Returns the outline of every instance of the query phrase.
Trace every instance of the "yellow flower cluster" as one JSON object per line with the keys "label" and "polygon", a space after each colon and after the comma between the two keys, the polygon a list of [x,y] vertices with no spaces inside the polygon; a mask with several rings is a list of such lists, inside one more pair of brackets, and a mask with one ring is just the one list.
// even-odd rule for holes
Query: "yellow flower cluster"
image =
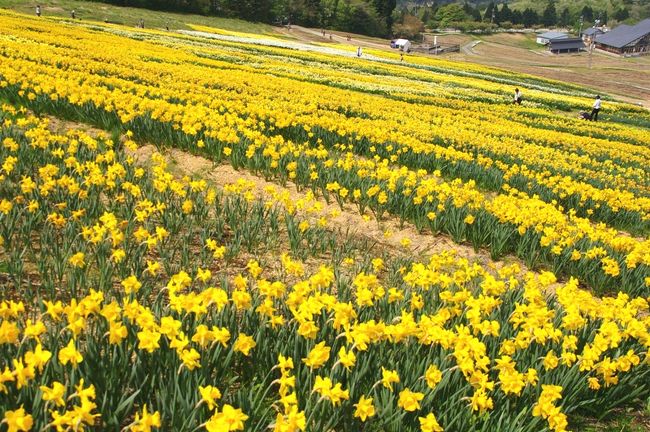
{"label": "yellow flower cluster", "polygon": [[[644,129],[615,124],[607,129],[556,116],[546,91],[578,94],[576,90],[546,82],[530,93],[538,102],[524,112],[512,112],[512,106],[470,97],[479,91],[495,99],[510,89],[499,72],[476,66],[463,74],[458,63],[419,60],[422,70],[384,62],[361,65],[356,60],[311,53],[289,53],[277,47],[256,47],[229,41],[217,47],[199,38],[181,35],[172,37],[150,30],[146,43],[123,37],[132,31],[109,25],[100,32],[76,25],[74,38],[66,37],[71,28],[55,21],[39,22],[5,12],[0,20],[0,36],[4,45],[0,87],[6,92],[47,110],[69,109],[135,129],[144,139],[181,140],[181,146],[258,170],[277,177],[310,184],[312,189],[334,194],[339,202],[354,202],[381,215],[388,212],[407,219],[423,219],[420,207],[433,225],[449,230],[456,223],[445,223],[446,199],[453,199],[453,206],[471,211],[462,217],[466,225],[472,225],[479,210],[523,233],[532,230],[551,257],[563,254],[567,273],[584,277],[595,265],[603,276],[589,282],[600,287],[614,286],[606,277],[623,277],[626,291],[644,292],[645,267],[650,263],[647,243],[616,232],[612,226],[645,233],[650,209],[644,168],[650,160]],[[477,182],[443,181],[435,176],[435,167],[442,167],[441,175],[471,177]],[[91,181],[110,183],[122,168],[116,164],[105,178]],[[562,99],[574,104],[587,103],[579,96],[563,94]],[[11,156],[3,161],[3,172],[10,173],[15,162]],[[497,194],[479,191],[476,184],[500,190]],[[51,222],[63,224],[59,211],[51,213]],[[111,259],[118,264],[124,257],[119,247]],[[187,214],[193,210],[191,200],[184,200],[182,207]],[[612,108],[623,113],[631,107],[616,103]],[[8,213],[11,202],[1,201],[0,211]],[[137,194],[138,184],[125,185],[132,195]],[[33,187],[31,177],[22,184],[26,191]],[[102,45],[102,55],[96,56],[92,47]],[[152,247],[163,238],[148,236]],[[72,193],[80,185],[73,183],[66,186]],[[347,179],[335,176],[344,169]],[[461,231],[453,236],[463,241]],[[78,256],[71,259],[82,266]]]}

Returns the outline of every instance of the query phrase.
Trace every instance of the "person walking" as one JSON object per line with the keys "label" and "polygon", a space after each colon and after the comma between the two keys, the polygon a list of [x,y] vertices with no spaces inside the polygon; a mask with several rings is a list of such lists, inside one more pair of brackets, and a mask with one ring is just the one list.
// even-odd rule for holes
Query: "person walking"
{"label": "person walking", "polygon": [[357,57],[361,57],[362,55],[362,48],[360,45],[357,50]]}
{"label": "person walking", "polygon": [[595,100],[593,104],[593,108],[591,114],[591,120],[596,122],[598,118],[598,114],[601,108],[601,99],[599,95],[597,95]]}
{"label": "person walking", "polygon": [[513,104],[516,104],[521,105],[523,98],[521,91],[517,88],[516,87],[514,95]]}
{"label": "person walking", "polygon": [[71,18],[74,20],[76,18],[76,14],[74,8],[71,12]]}
{"label": "person walking", "polygon": [[36,14],[39,18],[41,15],[41,7],[42,6],[38,5],[36,7]]}

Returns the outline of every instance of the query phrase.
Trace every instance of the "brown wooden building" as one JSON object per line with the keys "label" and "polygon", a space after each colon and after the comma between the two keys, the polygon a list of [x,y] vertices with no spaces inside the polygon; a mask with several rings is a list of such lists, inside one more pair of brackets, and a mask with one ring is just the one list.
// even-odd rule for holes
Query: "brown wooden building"
{"label": "brown wooden building", "polygon": [[595,48],[623,55],[631,55],[650,54],[650,19],[646,19],[633,26],[621,25],[608,32],[595,37]]}

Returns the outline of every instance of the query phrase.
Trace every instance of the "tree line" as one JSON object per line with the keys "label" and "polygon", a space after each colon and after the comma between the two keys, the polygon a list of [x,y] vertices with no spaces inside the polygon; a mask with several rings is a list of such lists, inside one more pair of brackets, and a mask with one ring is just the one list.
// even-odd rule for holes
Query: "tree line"
{"label": "tree line", "polygon": [[547,0],[541,11],[528,7],[522,10],[511,8],[507,3],[499,2],[491,2],[481,8],[466,2],[440,4],[436,1],[415,1],[410,7],[402,8],[400,22],[407,13],[420,19],[422,23],[428,27],[435,28],[454,27],[469,30],[484,30],[500,27],[507,28],[516,27],[529,28],[537,26],[552,27],[577,27],[582,23],[585,28],[594,25],[597,20],[600,25],[607,24],[611,17],[619,23],[631,17],[624,1],[610,17],[606,9],[598,10],[586,5],[580,10],[572,10],[567,7],[559,9],[554,0]]}
{"label": "tree line", "polygon": [[393,16],[396,6],[396,0],[97,0],[120,6],[137,7],[172,12],[194,13],[203,15],[238,18],[250,21],[274,24],[297,24],[312,27],[329,28],[375,36],[390,36],[393,23]]}

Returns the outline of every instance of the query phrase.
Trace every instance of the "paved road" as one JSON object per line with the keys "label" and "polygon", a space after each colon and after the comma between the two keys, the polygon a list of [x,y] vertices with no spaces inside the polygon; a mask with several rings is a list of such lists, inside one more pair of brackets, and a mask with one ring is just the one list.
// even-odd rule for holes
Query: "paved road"
{"label": "paved road", "polygon": [[464,54],[471,55],[476,55],[476,54],[473,50],[473,48],[481,42],[480,40],[478,41],[474,41],[468,42],[468,43],[461,46],[461,49]]}

